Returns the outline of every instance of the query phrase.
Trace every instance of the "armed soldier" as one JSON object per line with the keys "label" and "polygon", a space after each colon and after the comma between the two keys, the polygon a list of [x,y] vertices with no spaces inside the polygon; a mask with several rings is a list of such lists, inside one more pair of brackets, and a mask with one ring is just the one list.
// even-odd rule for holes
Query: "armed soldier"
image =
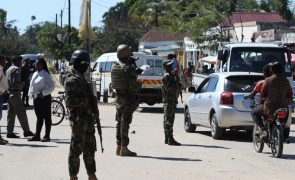
{"label": "armed soldier", "polygon": [[173,66],[172,68],[173,62],[174,61],[168,60],[163,63],[166,72],[162,80],[163,81],[162,92],[164,107],[163,106],[164,112],[164,122],[165,144],[177,146],[178,146],[182,145],[174,139],[173,136],[173,127],[175,116],[176,107],[178,102],[177,100],[179,95],[180,95],[181,89],[181,85],[178,76],[173,73]]}
{"label": "armed soldier", "polygon": [[132,121],[132,116],[134,112],[138,106],[138,102],[136,97],[136,93],[139,88],[139,84],[137,82],[137,77],[142,71],[136,67],[135,61],[131,56],[133,55],[128,46],[123,44],[118,46],[117,51],[117,56],[120,62],[114,65],[113,65],[111,74],[112,86],[116,91],[117,98],[116,99],[116,119],[117,123],[116,128],[116,138],[117,144],[116,155],[123,156],[138,156],[135,152],[130,151],[127,147],[129,143],[128,133],[129,129],[129,126]]}
{"label": "armed soldier", "polygon": [[95,180],[97,179],[95,174],[96,170],[96,165],[94,157],[96,149],[95,128],[93,120],[93,114],[96,114],[98,110],[97,105],[93,101],[93,95],[91,91],[90,87],[85,78],[84,74],[89,66],[90,56],[88,52],[83,50],[78,50],[73,53],[70,63],[73,65],[68,71],[66,75],[65,84],[65,99],[66,105],[70,111],[70,118],[69,116],[72,131],[70,149],[68,158],[70,179],[73,180],[79,179],[77,177],[78,171],[79,173],[80,160],[79,156],[83,153],[83,157],[85,166],[90,180]]}

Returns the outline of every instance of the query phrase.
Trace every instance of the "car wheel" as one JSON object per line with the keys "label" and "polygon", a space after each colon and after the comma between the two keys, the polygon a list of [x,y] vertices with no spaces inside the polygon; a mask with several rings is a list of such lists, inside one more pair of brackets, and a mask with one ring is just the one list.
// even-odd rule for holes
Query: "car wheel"
{"label": "car wheel", "polygon": [[211,117],[210,125],[211,127],[211,136],[215,139],[220,139],[222,136],[225,130],[226,129],[222,128],[219,127],[217,119],[216,114],[213,114]]}
{"label": "car wheel", "polygon": [[191,133],[195,131],[196,127],[197,126],[191,123],[191,119],[189,111],[189,109],[186,109],[184,116],[185,116],[184,119],[184,128],[186,132]]}

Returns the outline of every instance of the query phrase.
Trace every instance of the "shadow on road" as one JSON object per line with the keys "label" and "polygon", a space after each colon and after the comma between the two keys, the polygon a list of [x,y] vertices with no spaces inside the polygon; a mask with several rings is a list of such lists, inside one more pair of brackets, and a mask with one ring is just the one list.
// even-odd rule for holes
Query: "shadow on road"
{"label": "shadow on road", "polygon": [[28,146],[34,148],[40,148],[55,147],[59,147],[57,146],[44,145],[34,144],[20,144],[10,143],[7,145],[12,146],[23,147]]}
{"label": "shadow on road", "polygon": [[289,139],[290,143],[295,143],[295,137],[293,136],[289,136]]}
{"label": "shadow on road", "polygon": [[181,158],[177,158],[167,157],[162,157],[146,156],[139,156],[141,155],[135,157],[139,158],[143,158],[152,159],[162,160],[175,161],[203,161],[199,159]]}
{"label": "shadow on road", "polygon": [[292,154],[284,154],[282,155],[283,159],[291,160],[295,160],[295,155],[294,154],[290,155]]}
{"label": "shadow on road", "polygon": [[[220,140],[231,141],[248,142],[252,142],[252,134],[247,133],[244,131],[226,131],[223,136],[222,136]],[[212,137],[211,136],[211,132],[209,131],[197,131],[194,133],[198,133],[204,135]]]}
{"label": "shadow on road", "polygon": [[[163,108],[161,107],[143,107],[139,109],[138,112],[143,113],[164,113]],[[180,113],[183,114],[184,112],[184,108],[177,108],[176,111],[176,113]]]}
{"label": "shadow on road", "polygon": [[70,144],[70,139],[51,139],[51,142],[54,142],[58,144]]}
{"label": "shadow on road", "polygon": [[209,145],[205,145],[191,144],[181,144],[181,146],[196,147],[212,148],[221,149],[230,149],[232,148],[223,147],[223,146]]}

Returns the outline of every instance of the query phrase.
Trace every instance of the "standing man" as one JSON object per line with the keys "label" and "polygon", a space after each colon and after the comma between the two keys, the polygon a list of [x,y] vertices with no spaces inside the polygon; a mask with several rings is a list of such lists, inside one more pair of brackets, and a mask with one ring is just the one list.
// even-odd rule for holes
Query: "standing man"
{"label": "standing man", "polygon": [[123,44],[120,44],[117,49],[117,56],[120,62],[113,65],[111,74],[112,86],[116,91],[116,119],[117,123],[116,128],[116,142],[117,144],[116,155],[121,156],[137,156],[137,153],[130,151],[127,147],[129,144],[129,139],[128,135],[129,127],[132,121],[132,116],[135,110],[137,109],[138,105],[136,94],[139,88],[139,84],[137,82],[137,78],[138,74],[141,74],[142,70],[137,68],[134,60],[131,56],[133,55],[128,46]]}
{"label": "standing man", "polygon": [[23,83],[24,81],[24,86],[22,92],[23,92],[22,94],[22,98],[23,104],[27,107],[29,107],[29,99],[28,92],[30,84],[30,72],[31,74],[30,67],[30,59],[28,58],[26,58],[23,62],[21,69],[21,78]]}
{"label": "standing man", "polygon": [[[8,85],[7,80],[3,71],[3,67],[4,68],[6,63],[5,58],[4,56],[0,55],[0,121],[2,118],[2,112],[4,100],[4,96],[8,88]],[[8,141],[4,140],[1,136],[1,126],[0,128],[0,145],[4,145],[8,143]]]}
{"label": "standing man", "polygon": [[86,169],[90,180],[95,180],[97,179],[95,174],[96,170],[95,156],[96,146],[95,131],[93,115],[98,111],[96,101],[94,101],[94,97],[90,88],[90,86],[84,76],[90,62],[90,55],[88,51],[82,50],[76,50],[73,54],[71,58],[70,62],[72,66],[67,72],[65,82],[65,99],[66,105],[70,111],[70,115],[69,119],[71,124],[72,133],[71,138],[70,149],[68,159],[69,170],[70,180],[76,180],[78,179],[77,175],[79,171],[80,164],[80,160],[79,156],[83,153],[83,158]]}
{"label": "standing man", "polygon": [[163,84],[162,89],[162,94],[164,106],[163,108],[164,110],[164,122],[165,144],[177,146],[178,146],[182,145],[174,139],[173,136],[173,127],[175,116],[176,107],[178,102],[177,100],[181,90],[181,85],[178,76],[172,73],[173,69],[173,62],[174,61],[168,60],[163,63],[166,72],[162,80]]}
{"label": "standing man", "polygon": [[21,69],[20,69],[22,61],[22,57],[20,56],[14,56],[12,59],[12,65],[7,69],[6,74],[9,86],[8,91],[10,95],[7,102],[8,106],[7,115],[7,138],[18,138],[20,137],[15,134],[14,133],[15,117],[17,116],[24,133],[23,132],[24,137],[31,136],[33,136],[33,134],[30,130],[27,116],[26,111],[22,102],[21,96],[21,92],[24,86],[24,84],[21,80]]}

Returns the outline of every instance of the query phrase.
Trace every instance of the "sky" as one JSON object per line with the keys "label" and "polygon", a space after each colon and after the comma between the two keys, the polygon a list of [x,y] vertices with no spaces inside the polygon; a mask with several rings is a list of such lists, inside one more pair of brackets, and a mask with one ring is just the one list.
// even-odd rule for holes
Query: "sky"
{"label": "sky", "polygon": [[[63,17],[62,19],[63,25],[68,24],[68,0],[0,0],[0,9],[4,9],[7,13],[7,22],[14,20],[17,20],[13,25],[18,27],[19,30],[22,34],[28,26],[32,25],[31,16],[35,15],[36,19],[33,23],[38,23],[46,21],[55,22],[57,12],[58,16],[58,23],[60,26],[60,16],[62,8],[63,10]],[[103,14],[109,10],[109,8],[115,5],[119,2],[123,2],[125,0],[91,0],[91,10],[92,18],[91,20],[92,26],[100,26],[103,24],[101,23]],[[79,24],[80,14],[80,8],[83,0],[71,0],[71,25],[78,28]]]}

